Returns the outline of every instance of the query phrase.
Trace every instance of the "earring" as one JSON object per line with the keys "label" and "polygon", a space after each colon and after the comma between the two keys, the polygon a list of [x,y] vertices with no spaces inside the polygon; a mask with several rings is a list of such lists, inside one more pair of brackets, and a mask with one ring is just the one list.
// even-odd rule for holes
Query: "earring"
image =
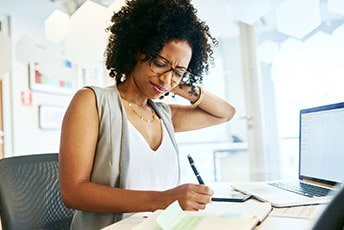
{"label": "earring", "polygon": [[123,73],[120,79],[120,82],[124,82],[126,79],[126,75],[124,74]]}
{"label": "earring", "polygon": [[109,73],[109,76],[112,78],[116,77],[115,76],[115,72],[113,68],[112,68]]}

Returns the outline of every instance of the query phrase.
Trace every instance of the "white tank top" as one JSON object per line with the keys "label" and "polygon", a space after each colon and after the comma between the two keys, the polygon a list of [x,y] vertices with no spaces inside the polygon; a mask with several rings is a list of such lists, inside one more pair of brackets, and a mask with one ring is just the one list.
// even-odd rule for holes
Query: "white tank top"
{"label": "white tank top", "polygon": [[146,190],[166,190],[175,187],[178,183],[178,160],[176,152],[162,120],[161,119],[163,135],[161,143],[157,150],[153,151],[142,135],[129,121],[129,139],[130,159],[128,173],[128,185],[127,189]]}

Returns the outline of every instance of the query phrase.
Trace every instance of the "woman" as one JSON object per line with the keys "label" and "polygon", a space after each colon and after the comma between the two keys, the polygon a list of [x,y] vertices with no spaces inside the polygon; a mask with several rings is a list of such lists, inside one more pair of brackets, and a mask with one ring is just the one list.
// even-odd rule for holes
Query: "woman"
{"label": "woman", "polygon": [[[212,59],[212,45],[216,45],[216,40],[211,37],[208,27],[196,17],[196,11],[188,0],[131,0],[121,10],[113,15],[111,24],[108,29],[110,36],[105,55],[107,68],[110,76],[116,78],[116,84],[105,88],[87,87],[78,91],[73,98],[66,112],[62,127],[60,151],[60,180],[62,196],[67,207],[77,209],[72,222],[71,229],[98,229],[123,219],[123,214],[144,211],[153,211],[157,209],[164,209],[176,199],[184,210],[202,210],[211,200],[212,190],[205,185],[191,184],[179,185],[179,164],[177,144],[174,137],[174,132],[188,131],[219,124],[231,120],[236,110],[227,102],[197,86],[203,80],[200,76],[208,71],[208,59]],[[190,101],[190,105],[166,104],[155,100],[167,94],[169,91]]]}

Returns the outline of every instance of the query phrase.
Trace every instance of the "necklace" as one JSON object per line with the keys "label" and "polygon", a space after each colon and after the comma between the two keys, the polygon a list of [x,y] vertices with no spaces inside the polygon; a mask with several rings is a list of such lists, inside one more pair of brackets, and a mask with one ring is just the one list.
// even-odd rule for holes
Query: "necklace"
{"label": "necklace", "polygon": [[155,115],[154,117],[154,112],[152,108],[150,108],[152,113],[152,119],[150,120],[146,119],[142,116],[133,108],[132,103],[128,103],[128,105],[133,112],[142,120],[148,123],[152,123],[154,121]]}

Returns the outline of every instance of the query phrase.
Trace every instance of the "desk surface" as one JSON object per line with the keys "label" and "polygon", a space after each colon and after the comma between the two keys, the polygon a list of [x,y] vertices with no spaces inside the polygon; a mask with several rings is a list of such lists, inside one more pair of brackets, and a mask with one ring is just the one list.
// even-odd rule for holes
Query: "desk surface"
{"label": "desk surface", "polygon": [[[261,224],[256,227],[257,230],[273,230],[277,229],[282,230],[291,230],[289,229],[306,230],[311,229],[318,215],[323,209],[325,205],[314,205],[310,206],[304,206],[285,208],[274,208],[269,215]],[[111,225],[102,230],[121,230],[132,229],[133,227],[147,218],[151,213],[147,212],[148,213],[142,212],[144,213],[138,213],[125,219],[121,221]]]}
{"label": "desk surface", "polygon": [[292,229],[299,230],[306,230],[311,229],[312,225],[313,225],[314,221],[313,219],[290,218],[269,216],[264,220],[265,221],[255,228],[258,230],[277,230],[275,229],[282,230],[294,230]]}
{"label": "desk surface", "polygon": [[[309,205],[307,206],[301,206],[285,208],[273,208],[272,210],[266,218],[261,224],[256,227],[256,229],[261,230],[271,230],[280,229],[284,230],[296,229],[305,230],[311,229],[316,219],[320,214],[326,205]],[[128,229],[132,229],[136,225],[144,220],[152,213],[150,212],[144,213],[138,213],[109,226],[102,230],[115,230],[119,229],[123,230]],[[212,188],[220,189],[224,186],[228,188],[228,183],[218,183],[218,182],[211,185]],[[255,200],[257,202],[261,201]]]}

